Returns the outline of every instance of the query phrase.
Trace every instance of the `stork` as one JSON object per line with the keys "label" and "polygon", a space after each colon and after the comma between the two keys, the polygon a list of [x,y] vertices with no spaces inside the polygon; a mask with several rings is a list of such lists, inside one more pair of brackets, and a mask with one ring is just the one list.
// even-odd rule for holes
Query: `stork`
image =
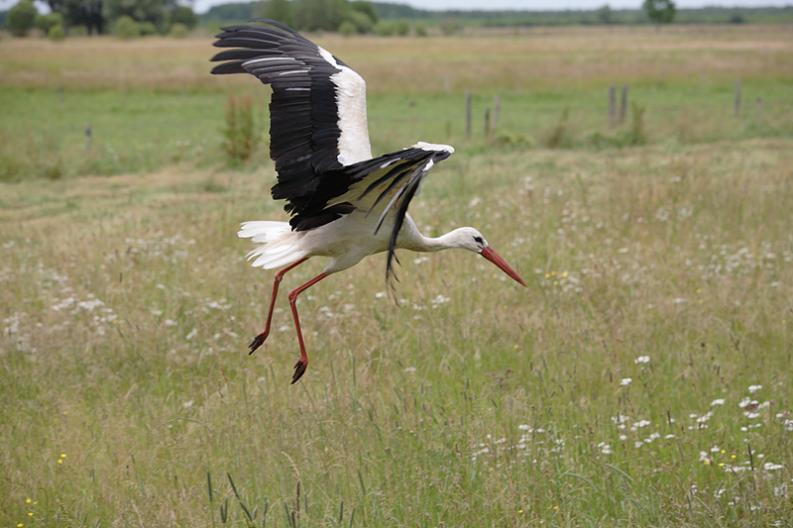
{"label": "stork", "polygon": [[423,179],[435,164],[449,157],[455,151],[451,146],[419,142],[408,148],[376,157],[371,153],[366,110],[366,85],[362,77],[341,60],[284,24],[268,19],[258,19],[256,25],[240,25],[223,28],[213,46],[225,49],[214,56],[213,74],[250,73],[272,89],[270,108],[270,155],[275,164],[277,183],[271,188],[273,200],[286,200],[285,210],[291,215],[289,222],[271,221],[243,222],[237,236],[251,240],[257,246],[248,254],[253,266],[266,269],[281,268],[274,276],[269,307],[263,329],[248,346],[252,355],[268,337],[280,282],[286,273],[315,256],[329,257],[329,261],[322,272],[290,292],[288,296],[301,355],[294,367],[292,383],[297,382],[306,371],[308,359],[297,309],[297,299],[301,293],[330,275],[351,267],[370,255],[386,251],[386,281],[393,277],[396,248],[428,253],[452,248],[464,249],[481,255],[523,286],[525,282],[488,243],[479,231],[471,227],[461,227],[437,238],[424,236],[419,230],[407,210]]}

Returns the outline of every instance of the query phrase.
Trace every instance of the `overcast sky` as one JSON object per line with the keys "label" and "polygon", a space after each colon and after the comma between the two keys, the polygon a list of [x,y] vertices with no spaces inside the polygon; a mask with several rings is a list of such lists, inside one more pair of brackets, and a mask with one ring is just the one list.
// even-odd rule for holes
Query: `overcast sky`
{"label": "overcast sky", "polygon": [[[570,9],[590,9],[599,7],[607,3],[613,8],[638,8],[641,4],[642,0],[499,0],[385,0],[394,3],[404,3],[427,9],[523,9],[531,10]],[[793,0],[705,0],[676,0],[677,7],[701,7],[705,5],[744,6],[781,6],[793,4]],[[211,5],[226,3],[228,0],[194,0],[195,9],[200,12],[206,11]]]}
{"label": "overcast sky", "polygon": [[[568,9],[592,9],[607,3],[613,8],[636,8],[641,5],[641,0],[491,0],[385,0],[397,3],[404,3],[427,9],[516,9],[535,10]],[[705,5],[743,6],[778,6],[793,5],[793,0],[676,0],[677,7],[701,7]],[[199,12],[204,12],[211,6],[226,3],[231,0],[194,0],[195,9]],[[16,3],[17,0],[0,0],[0,10],[4,10]]]}

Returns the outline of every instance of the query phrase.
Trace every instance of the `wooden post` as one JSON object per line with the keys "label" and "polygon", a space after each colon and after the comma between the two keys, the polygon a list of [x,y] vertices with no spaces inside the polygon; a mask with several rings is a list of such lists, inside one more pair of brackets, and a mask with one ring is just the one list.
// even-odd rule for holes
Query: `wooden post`
{"label": "wooden post", "polygon": [[491,110],[489,107],[485,109],[484,118],[484,134],[486,139],[488,139],[490,135],[491,123]]}
{"label": "wooden post", "polygon": [[614,85],[610,85],[608,91],[608,119],[609,127],[613,127],[616,123],[616,89]]}
{"label": "wooden post", "polygon": [[629,88],[627,85],[623,85],[621,92],[620,104],[619,115],[619,122],[620,124],[624,123],[627,114],[628,96]]}
{"label": "wooden post", "polygon": [[92,127],[90,123],[86,125],[85,132],[85,146],[86,150],[90,150],[92,143]]}
{"label": "wooden post", "polygon": [[466,92],[465,97],[465,117],[466,123],[465,127],[466,139],[469,139],[471,136],[472,120],[472,97],[470,92]]}
{"label": "wooden post", "polygon": [[735,86],[734,104],[733,113],[736,118],[740,116],[741,109],[742,91],[742,84],[740,79],[736,81]]}
{"label": "wooden post", "polygon": [[764,117],[764,101],[762,97],[758,97],[756,100],[757,112],[757,118],[761,121]]}
{"label": "wooden post", "polygon": [[500,97],[495,95],[493,103],[492,127],[494,131],[498,128],[500,117],[501,106],[500,101]]}

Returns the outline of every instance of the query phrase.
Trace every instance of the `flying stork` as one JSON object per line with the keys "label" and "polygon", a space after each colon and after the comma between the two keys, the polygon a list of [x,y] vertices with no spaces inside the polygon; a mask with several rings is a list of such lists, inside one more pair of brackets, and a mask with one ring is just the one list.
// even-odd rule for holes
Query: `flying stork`
{"label": "flying stork", "polygon": [[274,20],[260,19],[261,25],[240,25],[223,28],[213,46],[225,49],[210,60],[221,63],[212,69],[213,74],[250,73],[272,89],[270,108],[270,155],[275,164],[277,182],[272,188],[272,198],[286,201],[285,209],[291,216],[290,222],[268,221],[243,222],[237,236],[251,239],[257,246],[248,254],[253,266],[267,269],[282,268],[275,274],[269,308],[263,329],[248,346],[251,354],[264,343],[269,334],[278,288],[284,274],[314,256],[330,257],[330,261],[321,273],[290,292],[288,296],[300,350],[300,357],[294,368],[292,384],[299,380],[307,368],[308,360],[296,305],[298,295],[331,274],[350,268],[369,255],[387,251],[386,280],[392,277],[396,248],[428,253],[456,247],[480,254],[520,284],[526,286],[522,279],[491,247],[479,231],[471,227],[462,227],[436,238],[422,235],[407,210],[423,179],[435,164],[449,157],[455,151],[451,146],[419,142],[408,148],[376,157],[372,156],[367,124],[365,80],[341,60],[287,26]]}

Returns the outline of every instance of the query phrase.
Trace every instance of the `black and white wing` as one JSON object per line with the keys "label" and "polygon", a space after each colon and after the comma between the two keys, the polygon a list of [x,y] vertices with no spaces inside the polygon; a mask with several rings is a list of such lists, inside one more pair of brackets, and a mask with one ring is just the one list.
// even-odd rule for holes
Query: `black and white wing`
{"label": "black and white wing", "polygon": [[[274,160],[279,182],[271,188],[273,199],[287,199],[286,211],[295,215],[290,223],[294,229],[300,229],[301,221],[306,220],[306,209],[319,185],[322,175],[371,158],[366,111],[366,85],[362,77],[333,55],[285,25],[273,20],[257,20],[264,25],[242,25],[223,28],[213,46],[229,49],[215,55],[211,61],[224,61],[211,71],[215,74],[250,73],[273,88],[270,106],[270,156]],[[348,210],[327,210],[324,223],[332,221]],[[312,227],[316,227],[318,219],[314,219]]]}
{"label": "black and white wing", "polygon": [[341,169],[338,176],[328,180],[328,186],[320,188],[316,198],[323,196],[325,207],[348,207],[365,213],[372,218],[374,234],[379,231],[387,219],[393,221],[389,238],[386,278],[392,275],[397,240],[411,201],[417,192],[424,177],[435,164],[449,157],[455,150],[450,146],[420,142],[412,147],[364,161]]}

